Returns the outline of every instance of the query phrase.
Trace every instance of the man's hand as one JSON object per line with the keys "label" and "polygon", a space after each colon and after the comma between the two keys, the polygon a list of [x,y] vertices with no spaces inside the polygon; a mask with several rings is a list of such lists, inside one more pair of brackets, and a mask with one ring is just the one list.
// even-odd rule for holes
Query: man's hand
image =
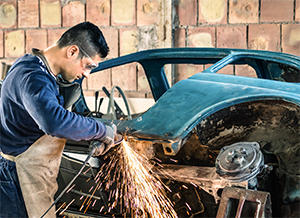
{"label": "man's hand", "polygon": [[95,150],[93,156],[95,156],[104,155],[110,148],[114,147],[115,143],[115,140],[114,140],[117,133],[117,129],[116,125],[112,124],[111,126],[107,125],[105,125],[106,127],[106,132],[105,136],[100,139],[97,139],[97,140],[102,143],[91,143],[91,148],[92,150],[95,146]]}

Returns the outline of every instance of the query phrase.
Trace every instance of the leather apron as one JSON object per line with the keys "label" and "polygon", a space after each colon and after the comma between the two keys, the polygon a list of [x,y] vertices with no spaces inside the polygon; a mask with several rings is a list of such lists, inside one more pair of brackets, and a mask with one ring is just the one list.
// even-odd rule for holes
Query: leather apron
{"label": "leather apron", "polygon": [[[52,204],[54,201],[54,196],[58,188],[56,179],[58,175],[63,150],[65,145],[66,139],[61,139],[47,135],[41,137],[24,152],[16,157],[15,161],[16,163],[16,167],[21,189],[29,218],[40,218],[44,213]],[[56,217],[54,206],[44,217],[51,218]]]}

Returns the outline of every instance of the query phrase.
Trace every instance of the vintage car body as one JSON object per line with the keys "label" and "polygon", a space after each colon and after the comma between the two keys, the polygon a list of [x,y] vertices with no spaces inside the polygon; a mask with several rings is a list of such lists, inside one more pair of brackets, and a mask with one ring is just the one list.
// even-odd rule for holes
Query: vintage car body
{"label": "vintage car body", "polygon": [[[92,73],[97,73],[104,70],[130,63],[137,63],[142,66],[156,104],[143,113],[121,119],[104,119],[105,116],[94,116],[88,107],[83,95],[73,106],[72,110],[77,113],[86,115],[105,123],[115,123],[118,127],[118,132],[123,134],[135,149],[152,161],[159,159],[166,174],[155,171],[172,191],[169,196],[179,217],[299,217],[300,193],[300,124],[300,57],[293,55],[276,52],[236,49],[207,48],[172,48],[142,51],[102,62]],[[100,207],[108,205],[108,191],[101,189],[92,196],[98,203],[84,212],[80,210],[82,203],[79,196],[90,196],[89,191],[92,181],[104,160],[100,158],[94,158],[90,164],[92,168],[88,173],[80,175],[75,182],[75,187],[61,198],[58,207],[64,202],[72,202],[65,215],[85,217],[124,217],[117,208],[112,210],[103,209],[99,214]],[[89,152],[88,142],[67,141],[58,179],[60,193],[77,172]],[[163,67],[168,64],[192,64],[209,66],[203,71],[170,86]],[[254,69],[258,78],[219,74],[218,71],[229,65],[248,65]],[[244,155],[242,148],[251,150],[250,154]],[[181,198],[176,197],[175,193],[179,193]],[[234,171],[229,164],[234,164]],[[251,155],[250,160],[243,161]],[[183,183],[188,189],[182,188]]]}
{"label": "vintage car body", "polygon": [[[135,134],[139,138],[149,138],[164,141],[173,141],[177,142],[184,139],[193,128],[202,120],[213,113],[224,108],[240,103],[258,100],[262,99],[267,100],[282,100],[299,105],[299,84],[284,83],[270,80],[289,81],[294,81],[299,82],[299,57],[287,54],[262,51],[239,50],[227,49],[200,49],[186,48],[176,49],[171,49],[151,50],[129,55],[101,63],[95,72],[132,62],[138,62],[143,66],[151,88],[154,99],[158,102],[148,111],[137,119],[133,119],[128,121],[116,122],[119,131],[129,133],[138,130],[142,130]],[[163,69],[165,64],[175,63],[214,64],[200,74],[195,75],[186,80],[181,81],[170,87]],[[256,71],[258,78],[271,79],[269,80],[260,80],[251,78],[214,74],[219,70],[229,64],[248,64],[253,67]],[[88,109],[84,102],[81,102],[76,104],[76,111],[81,112]],[[290,66],[290,70],[285,71],[278,66],[278,64]],[[175,144],[172,148],[174,155],[179,149]],[[172,116],[181,115],[176,119],[170,119],[170,112],[172,112]]]}
{"label": "vintage car body", "polygon": [[[173,48],[171,49],[157,49],[139,52],[103,62],[92,73],[134,62],[139,63],[143,68],[154,98],[155,104],[145,112],[129,118],[112,120],[94,116],[94,119],[104,122],[114,122],[118,127],[118,131],[125,135],[132,146],[151,160],[159,159],[168,175],[157,172],[173,191],[181,194],[181,200],[169,193],[170,198],[179,217],[225,217],[238,215],[238,217],[253,216],[278,217],[299,217],[300,183],[300,144],[299,140],[300,104],[300,57],[277,52],[231,49],[205,48]],[[167,64],[194,64],[210,66],[202,72],[180,81],[170,87],[163,67]],[[258,149],[253,155],[262,157],[261,163],[247,169],[248,165],[236,158],[240,153],[236,148],[252,146],[248,143],[257,143]],[[257,78],[218,74],[219,70],[228,65],[249,65],[255,70]],[[58,180],[62,188],[72,177],[80,165],[75,166],[69,155],[63,157],[60,176]],[[227,148],[232,145],[236,147],[231,147],[238,155],[232,156],[232,162],[238,165],[233,177],[231,171],[223,167],[220,159]],[[77,179],[75,191],[62,199],[62,201],[71,201],[75,194],[88,193],[86,179],[93,174]],[[88,154],[87,143],[68,142],[64,154],[77,153]],[[77,113],[87,114],[90,110],[82,96],[72,109]],[[123,216],[114,210],[109,213],[92,213],[100,208],[101,204],[86,212],[91,216]],[[241,202],[252,201],[244,196],[251,196],[262,203],[258,206]],[[80,202],[75,201],[70,213],[81,213],[75,210],[80,207]],[[104,202],[107,196],[103,190],[96,196]],[[196,192],[191,184],[196,185],[200,189]],[[183,183],[189,190],[179,188]],[[236,182],[243,189],[236,189]],[[226,153],[225,160],[232,154]],[[187,201],[191,207],[185,206]],[[93,167],[94,171],[97,172],[97,167]],[[237,199],[232,202],[227,199]],[[220,192],[224,191],[223,198]]]}

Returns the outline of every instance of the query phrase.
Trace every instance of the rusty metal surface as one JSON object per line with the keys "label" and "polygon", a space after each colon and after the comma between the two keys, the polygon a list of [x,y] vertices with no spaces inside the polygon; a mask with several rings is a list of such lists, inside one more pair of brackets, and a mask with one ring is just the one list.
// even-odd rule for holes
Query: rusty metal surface
{"label": "rusty metal surface", "polygon": [[247,181],[239,183],[232,183],[222,179],[220,177],[216,172],[215,167],[188,166],[181,165],[177,165],[163,164],[161,169],[153,171],[162,178],[174,180],[186,183],[190,183],[196,185],[200,187],[207,192],[214,196],[216,204],[220,199],[217,193],[219,189],[221,189],[227,186],[232,186],[237,185],[240,187],[248,188],[248,183]]}
{"label": "rusty metal surface", "polygon": [[[249,217],[251,216],[246,216],[243,214],[245,210],[247,214],[255,215],[251,217],[259,218],[266,217],[271,217],[272,214],[270,197],[270,193],[266,192],[250,190],[233,187],[225,187],[222,193],[222,196],[217,215],[217,218],[224,218],[231,217],[233,212],[236,218],[245,217]],[[238,199],[238,205],[236,211],[232,204],[232,199]],[[247,202],[253,202],[256,204],[247,204]]]}

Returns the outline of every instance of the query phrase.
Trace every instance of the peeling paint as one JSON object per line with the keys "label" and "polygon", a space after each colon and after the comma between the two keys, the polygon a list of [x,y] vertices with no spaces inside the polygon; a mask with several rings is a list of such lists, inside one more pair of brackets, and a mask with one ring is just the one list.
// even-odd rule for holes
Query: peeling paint
{"label": "peeling paint", "polygon": [[290,34],[289,41],[291,45],[297,45],[300,41],[300,28],[296,28],[298,29],[292,29]]}
{"label": "peeling paint", "polygon": [[133,23],[134,19],[135,11],[135,1],[131,0],[115,0],[113,4],[112,5],[112,11],[111,11],[113,19],[113,22],[117,24],[129,24]]}
{"label": "peeling paint", "polygon": [[225,6],[224,2],[226,1],[222,0],[201,0],[199,3],[201,7],[201,13],[206,21],[211,22],[216,22],[221,21],[225,14],[224,9]]}
{"label": "peeling paint", "polygon": [[141,27],[139,31],[139,38],[138,51],[140,51],[144,50],[157,48],[158,45],[157,40],[157,33],[156,26],[152,26],[148,27]]}
{"label": "peeling paint", "polygon": [[259,50],[267,50],[268,48],[268,42],[265,38],[261,37],[256,37],[258,38],[255,38],[249,42],[249,45],[250,49]]}
{"label": "peeling paint", "polygon": [[208,33],[197,33],[199,34],[194,34],[189,36],[189,40],[190,42],[193,46],[194,47],[214,47],[213,44],[211,35]]}
{"label": "peeling paint", "polygon": [[8,28],[13,26],[15,24],[16,20],[17,13],[16,12],[16,8],[11,4],[3,3],[0,7],[0,27],[4,28]]}
{"label": "peeling paint", "polygon": [[[40,7],[41,25],[60,25],[61,21],[61,7],[59,1],[51,2],[40,1]],[[52,16],[55,14],[57,16]],[[59,13],[59,17],[58,15]]]}
{"label": "peeling paint", "polygon": [[121,42],[125,42],[127,43],[123,43],[121,49],[120,54],[121,56],[124,55],[136,52],[138,51],[138,42],[139,44],[138,36],[138,32],[135,30],[126,30],[128,31],[124,31],[121,36]]}

